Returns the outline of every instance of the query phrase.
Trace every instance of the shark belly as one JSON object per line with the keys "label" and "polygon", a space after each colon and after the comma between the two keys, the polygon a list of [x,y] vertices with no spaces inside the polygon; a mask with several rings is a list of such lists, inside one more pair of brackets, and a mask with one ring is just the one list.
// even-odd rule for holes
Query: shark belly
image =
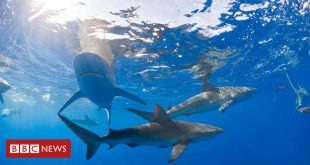
{"label": "shark belly", "polygon": [[121,138],[115,139],[111,139],[107,141],[103,142],[106,143],[115,145],[119,144],[123,144],[131,146],[157,146],[161,147],[165,146],[170,146],[177,143],[179,141],[172,139],[166,139],[155,136],[140,136],[134,135],[136,136],[129,136]]}
{"label": "shark belly", "polygon": [[209,111],[213,110],[219,107],[221,104],[222,103],[220,99],[212,100],[211,101],[207,99],[198,99],[196,100],[188,101],[181,103],[178,105],[171,108],[172,109],[167,112],[168,113],[170,117],[174,118],[180,116],[189,116],[193,114],[206,112]]}
{"label": "shark belly", "polygon": [[165,146],[170,146],[175,144],[181,139],[183,134],[178,131],[172,130],[164,127],[159,124],[155,123],[149,123],[151,124],[146,124],[144,125],[118,131],[111,132],[108,139],[104,140],[103,142],[105,143],[117,145],[115,144],[126,144],[130,146],[160,146],[158,147]]}
{"label": "shark belly", "polygon": [[81,93],[86,97],[97,105],[101,108],[109,108],[112,101],[114,97],[114,88],[115,88],[112,82],[105,76],[97,73],[91,72],[87,73],[85,73],[81,75],[78,79],[78,84],[80,88]]}

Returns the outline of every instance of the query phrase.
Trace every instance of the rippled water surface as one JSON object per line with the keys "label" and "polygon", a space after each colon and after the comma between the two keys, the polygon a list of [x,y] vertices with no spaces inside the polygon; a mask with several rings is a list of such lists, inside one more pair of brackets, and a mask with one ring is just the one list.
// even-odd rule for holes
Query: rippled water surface
{"label": "rippled water surface", "polygon": [[[130,148],[125,145],[120,145],[110,150],[104,143],[92,160],[85,161],[86,145],[58,118],[57,113],[60,108],[78,89],[73,66],[74,55],[82,51],[88,51],[100,54],[113,69],[117,86],[133,93],[142,98],[148,103],[146,107],[124,98],[114,98],[111,113],[112,118],[111,129],[123,129],[147,122],[125,110],[129,107],[152,111],[156,102],[166,108],[177,104],[213,86],[245,86],[258,88],[257,92],[245,100],[230,107],[222,114],[216,110],[177,119],[209,124],[223,128],[224,132],[212,139],[189,145],[185,153],[172,164],[206,164],[210,165],[227,164],[258,164],[310,165],[310,115],[296,111],[295,94],[288,81],[286,73],[294,85],[310,91],[310,37],[309,33],[310,19],[309,11],[310,0],[210,0],[204,1],[168,0],[138,0],[132,1],[116,0],[112,1],[100,0],[0,0],[0,77],[8,81],[12,88],[4,94],[5,104],[1,105],[1,110],[7,109],[21,113],[0,117],[0,164],[69,164],[151,164],[166,164],[172,148],[142,147]],[[9,159],[5,157],[5,139],[72,139],[72,155],[70,159]],[[81,119],[87,114],[91,119],[101,122],[101,126],[82,126],[99,134],[107,133],[106,114],[87,99],[81,99],[68,107],[65,113],[69,118]],[[306,96],[301,107],[310,106],[310,100]]]}

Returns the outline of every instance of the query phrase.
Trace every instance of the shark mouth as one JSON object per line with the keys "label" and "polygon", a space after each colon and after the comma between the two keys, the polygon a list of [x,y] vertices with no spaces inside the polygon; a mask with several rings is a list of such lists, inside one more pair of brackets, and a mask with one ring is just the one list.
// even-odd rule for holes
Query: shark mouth
{"label": "shark mouth", "polygon": [[93,75],[94,76],[105,77],[105,76],[97,72],[87,71],[88,72],[84,72],[79,75],[79,78],[85,76]]}

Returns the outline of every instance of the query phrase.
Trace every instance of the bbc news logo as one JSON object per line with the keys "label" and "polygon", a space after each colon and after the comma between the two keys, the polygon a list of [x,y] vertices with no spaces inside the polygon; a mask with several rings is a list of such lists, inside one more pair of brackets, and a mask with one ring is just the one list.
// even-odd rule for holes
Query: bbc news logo
{"label": "bbc news logo", "polygon": [[71,141],[69,140],[7,140],[6,143],[6,157],[9,158],[70,158],[71,156]]}

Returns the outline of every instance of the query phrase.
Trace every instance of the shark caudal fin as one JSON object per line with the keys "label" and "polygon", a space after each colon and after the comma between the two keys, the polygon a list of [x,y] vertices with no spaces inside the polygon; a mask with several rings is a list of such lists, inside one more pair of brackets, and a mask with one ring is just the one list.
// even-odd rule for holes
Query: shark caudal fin
{"label": "shark caudal fin", "polygon": [[132,100],[142,104],[144,105],[148,105],[144,102],[145,101],[140,98],[131,93],[119,88],[115,88],[116,96],[120,96],[125,97]]}
{"label": "shark caudal fin", "polygon": [[151,122],[153,119],[152,120],[153,116],[153,112],[149,112],[135,109],[129,108],[126,109],[131,112],[132,112],[137,115],[146,120]]}
{"label": "shark caudal fin", "polygon": [[82,94],[79,90],[78,92],[77,92],[64,104],[61,108],[58,113],[59,114],[67,107],[73,102],[78,99],[79,99],[84,96]]}
{"label": "shark caudal fin", "polygon": [[74,123],[67,118],[59,114],[60,119],[78,136],[83,142],[87,144],[87,152],[86,159],[88,160],[93,157],[97,150],[100,145],[100,137],[97,135],[91,132],[86,129],[85,129]]}

